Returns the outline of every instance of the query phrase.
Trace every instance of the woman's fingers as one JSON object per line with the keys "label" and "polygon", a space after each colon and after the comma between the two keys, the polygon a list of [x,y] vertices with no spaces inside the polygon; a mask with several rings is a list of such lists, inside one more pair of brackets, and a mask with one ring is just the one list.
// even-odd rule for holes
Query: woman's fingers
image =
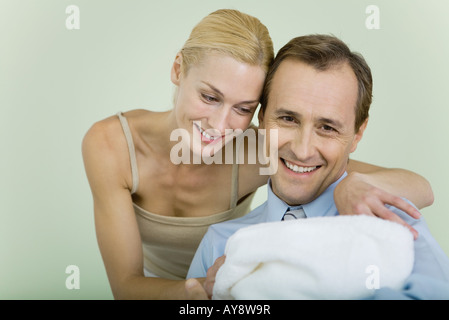
{"label": "woman's fingers", "polygon": [[415,219],[419,219],[421,217],[421,213],[412,205],[406,201],[399,197],[391,195],[391,194],[385,192],[381,200],[384,204],[388,204],[397,208],[398,209],[403,211]]}
{"label": "woman's fingers", "polygon": [[395,213],[387,208],[382,202],[374,207],[370,208],[369,212],[370,212],[371,215],[400,224],[409,229],[412,234],[413,234],[415,240],[418,236],[418,232]]}

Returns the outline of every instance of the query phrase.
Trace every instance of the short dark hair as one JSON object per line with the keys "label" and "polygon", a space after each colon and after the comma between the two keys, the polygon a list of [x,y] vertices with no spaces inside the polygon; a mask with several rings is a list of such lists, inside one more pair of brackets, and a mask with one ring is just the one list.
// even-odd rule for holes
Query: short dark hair
{"label": "short dark hair", "polygon": [[262,112],[265,112],[267,106],[269,93],[273,77],[282,61],[289,59],[298,60],[312,66],[317,70],[324,71],[347,62],[357,78],[358,86],[358,96],[355,108],[356,115],[355,126],[355,132],[358,132],[360,127],[369,115],[369,110],[372,100],[372,92],[373,84],[371,71],[363,56],[356,52],[352,52],[344,42],[332,35],[322,35],[318,34],[298,37],[292,39],[283,47],[279,51],[267,75],[261,99],[261,106]]}

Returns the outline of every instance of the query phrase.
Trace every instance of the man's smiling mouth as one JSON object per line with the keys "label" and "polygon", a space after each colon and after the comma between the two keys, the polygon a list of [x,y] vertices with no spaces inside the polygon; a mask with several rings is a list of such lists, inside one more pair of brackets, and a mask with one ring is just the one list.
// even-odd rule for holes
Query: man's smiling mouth
{"label": "man's smiling mouth", "polygon": [[322,166],[299,166],[295,164],[291,163],[286,160],[282,158],[281,157],[282,162],[286,165],[287,168],[296,173],[308,173],[316,170]]}

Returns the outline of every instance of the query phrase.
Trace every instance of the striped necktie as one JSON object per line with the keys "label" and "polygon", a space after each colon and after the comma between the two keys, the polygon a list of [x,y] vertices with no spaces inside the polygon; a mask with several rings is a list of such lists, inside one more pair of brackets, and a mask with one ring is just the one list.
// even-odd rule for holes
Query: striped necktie
{"label": "striped necktie", "polygon": [[306,218],[306,215],[302,207],[300,207],[292,211],[289,207],[287,210],[282,219],[282,221],[293,220],[297,219]]}

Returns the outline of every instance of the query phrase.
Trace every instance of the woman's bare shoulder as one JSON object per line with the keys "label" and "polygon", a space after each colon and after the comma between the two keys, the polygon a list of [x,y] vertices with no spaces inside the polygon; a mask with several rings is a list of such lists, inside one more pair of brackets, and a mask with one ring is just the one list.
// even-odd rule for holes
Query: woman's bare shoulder
{"label": "woman's bare shoulder", "polygon": [[117,183],[123,187],[130,185],[129,170],[129,158],[127,142],[121,125],[118,117],[114,115],[94,123],[85,134],[82,143],[82,154],[86,172],[90,182],[96,182],[95,185],[107,185],[107,183],[117,185]]}
{"label": "woman's bare shoulder", "polygon": [[94,150],[95,149],[101,149],[101,151],[112,150],[116,145],[112,142],[116,142],[119,134],[123,135],[120,123],[118,117],[114,115],[96,122],[89,128],[85,135],[83,139],[83,148],[86,147],[87,148],[95,146]]}
{"label": "woman's bare shoulder", "polygon": [[[83,144],[94,144],[98,147],[105,148],[110,151],[113,151],[117,146],[117,142],[124,139],[124,135],[123,128],[120,122],[118,115],[116,114],[95,122],[89,129],[85,135],[83,140]],[[130,126],[136,122],[140,121],[141,118],[153,117],[154,112],[143,109],[135,109],[124,112],[120,112]],[[104,148],[103,151],[107,151]]]}

